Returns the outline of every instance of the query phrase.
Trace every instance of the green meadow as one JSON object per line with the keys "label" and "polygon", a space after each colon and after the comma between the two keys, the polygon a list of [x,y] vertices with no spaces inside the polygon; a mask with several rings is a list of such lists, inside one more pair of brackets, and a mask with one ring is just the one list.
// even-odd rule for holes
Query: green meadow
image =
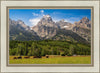
{"label": "green meadow", "polygon": [[48,58],[43,57],[41,58],[33,58],[31,57],[27,59],[21,58],[23,59],[12,59],[12,56],[10,56],[9,64],[91,64],[91,56],[69,56],[71,57],[67,56],[56,56],[58,57],[54,56],[56,57],[52,56]]}

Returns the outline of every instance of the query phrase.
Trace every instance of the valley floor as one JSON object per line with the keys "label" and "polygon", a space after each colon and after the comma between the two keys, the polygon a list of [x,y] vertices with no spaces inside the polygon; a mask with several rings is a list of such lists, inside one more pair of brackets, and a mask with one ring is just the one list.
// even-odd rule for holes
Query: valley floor
{"label": "valley floor", "polygon": [[51,56],[48,58],[44,57],[40,58],[33,58],[33,56],[30,56],[30,58],[25,59],[23,55],[22,58],[23,59],[13,59],[14,56],[10,56],[9,59],[9,64],[91,64],[91,56]]}

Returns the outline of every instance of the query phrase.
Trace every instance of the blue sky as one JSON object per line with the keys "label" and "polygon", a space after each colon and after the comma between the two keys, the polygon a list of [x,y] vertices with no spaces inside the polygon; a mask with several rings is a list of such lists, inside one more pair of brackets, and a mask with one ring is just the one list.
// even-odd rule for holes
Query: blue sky
{"label": "blue sky", "polygon": [[13,20],[17,21],[18,20],[22,20],[26,25],[31,26],[35,26],[38,22],[43,16],[44,15],[45,15],[49,14],[55,22],[59,21],[59,20],[63,19],[67,22],[75,23],[73,22],[78,21],[84,17],[88,17],[90,21],[91,19],[91,9],[9,9],[9,18],[11,18]]}

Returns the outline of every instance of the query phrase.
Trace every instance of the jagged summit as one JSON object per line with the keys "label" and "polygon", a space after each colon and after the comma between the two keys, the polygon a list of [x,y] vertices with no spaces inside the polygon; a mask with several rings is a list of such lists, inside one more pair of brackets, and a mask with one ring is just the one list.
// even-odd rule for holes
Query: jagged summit
{"label": "jagged summit", "polygon": [[84,17],[78,22],[73,23],[77,26],[84,28],[90,29],[91,27],[91,21],[86,17]]}
{"label": "jagged summit", "polygon": [[44,15],[40,21],[41,22],[45,22],[49,23],[53,22],[53,21],[50,15]]}
{"label": "jagged summit", "polygon": [[10,26],[17,26],[15,27],[21,29],[26,30],[30,30],[30,27],[25,24],[22,20],[18,20],[16,21],[9,18],[9,22]]}
{"label": "jagged summit", "polygon": [[87,17],[83,17],[80,21],[81,23],[85,23],[89,22],[89,19]]}
{"label": "jagged summit", "polygon": [[24,25],[26,24],[21,20],[16,21],[19,23],[17,24]]}
{"label": "jagged summit", "polygon": [[44,15],[37,24],[39,26],[51,26],[51,27],[56,25],[54,25],[55,23],[52,19],[50,15]]}

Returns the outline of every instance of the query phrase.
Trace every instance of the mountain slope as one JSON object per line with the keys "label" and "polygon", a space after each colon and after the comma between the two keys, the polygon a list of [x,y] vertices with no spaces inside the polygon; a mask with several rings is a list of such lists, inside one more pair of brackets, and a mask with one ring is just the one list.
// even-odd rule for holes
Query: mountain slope
{"label": "mountain slope", "polygon": [[84,43],[88,43],[85,39],[81,37],[77,34],[70,30],[60,29],[56,32],[58,33],[51,39],[56,40],[63,40],[76,42],[79,42],[82,43],[80,42]]}
{"label": "mountain slope", "polygon": [[72,29],[74,25],[68,22],[65,22],[63,18],[62,20],[61,20],[57,22],[56,23],[57,26],[61,29],[72,30]]}
{"label": "mountain slope", "polygon": [[79,22],[75,22],[74,25],[75,25],[72,30],[72,31],[76,33],[80,36],[85,39],[89,42],[91,41],[91,21],[86,17],[82,18]]}
{"label": "mountain slope", "polygon": [[23,40],[21,41],[28,40],[39,40],[39,37],[38,36],[35,32],[30,30],[29,26],[27,26],[24,24],[25,23],[20,20],[21,21],[14,21],[10,19],[9,20],[9,24],[10,22],[9,26],[10,24],[9,28],[10,40]]}

